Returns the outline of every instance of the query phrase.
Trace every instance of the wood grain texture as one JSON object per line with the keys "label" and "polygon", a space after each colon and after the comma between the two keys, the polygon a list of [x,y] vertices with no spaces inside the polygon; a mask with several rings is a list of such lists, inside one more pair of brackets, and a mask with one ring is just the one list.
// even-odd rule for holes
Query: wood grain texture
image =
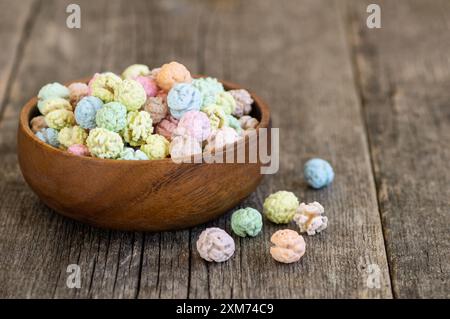
{"label": "wood grain texture", "polygon": [[[82,8],[82,30],[65,29],[65,8],[69,1],[44,1],[36,17],[23,53],[0,126],[0,262],[0,297],[172,298],[269,297],[362,297],[391,297],[391,287],[366,134],[352,68],[344,21],[338,11],[337,1],[283,1],[273,10],[273,1],[179,1],[79,1]],[[135,61],[156,66],[173,58],[185,64],[195,73],[203,73],[237,82],[261,95],[272,109],[274,127],[281,128],[280,170],[277,175],[265,177],[263,185],[239,206],[252,206],[261,210],[264,198],[272,192],[282,189],[292,190],[305,202],[317,200],[325,206],[330,222],[329,229],[319,236],[306,238],[307,251],[300,264],[278,265],[269,255],[269,239],[272,233],[282,227],[266,223],[262,235],[254,239],[236,239],[236,256],[225,264],[206,264],[196,253],[195,242],[204,225],[187,231],[156,233],[130,233],[100,230],[60,217],[44,206],[26,186],[18,169],[15,151],[15,136],[19,107],[44,84],[51,81],[65,82],[101,70],[119,71]],[[332,186],[322,191],[312,191],[303,183],[302,166],[305,160],[314,156],[324,157],[333,163],[337,176]],[[82,273],[82,289],[66,288],[66,266],[73,263],[80,264]],[[381,287],[373,290],[367,286],[368,264],[377,264],[380,270]],[[230,231],[228,215],[206,226],[218,226]]]}
{"label": "wood grain texture", "polygon": [[351,44],[354,48],[354,60],[369,137],[379,202],[386,241],[394,296],[400,298],[448,298],[450,294],[450,165],[450,66],[448,55],[450,48],[448,20],[450,16],[450,3],[446,1],[381,1],[382,15],[382,29],[371,29],[365,28],[365,9],[370,1],[352,1],[346,6]]}
{"label": "wood grain texture", "polygon": [[23,45],[27,42],[29,30],[33,20],[33,14],[37,9],[37,1],[32,0],[18,1],[13,2],[6,0],[0,0],[0,38],[2,42],[2,48],[0,51],[0,115],[6,102],[6,97],[10,88],[10,84],[14,80],[13,76],[17,67],[17,63],[21,60],[23,49]]}

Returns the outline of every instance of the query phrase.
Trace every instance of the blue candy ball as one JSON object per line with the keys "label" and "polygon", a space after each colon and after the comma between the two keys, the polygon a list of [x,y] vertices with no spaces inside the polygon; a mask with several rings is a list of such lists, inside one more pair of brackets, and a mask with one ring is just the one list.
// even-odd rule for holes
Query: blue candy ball
{"label": "blue candy ball", "polygon": [[99,109],[103,107],[103,102],[99,98],[92,96],[87,96],[80,100],[77,105],[75,109],[74,116],[75,114],[75,119],[79,126],[85,129],[94,129],[96,126],[96,114]]}
{"label": "blue candy ball", "polygon": [[58,148],[60,144],[58,140],[58,131],[52,128],[44,128],[39,131],[35,133],[36,137],[37,137],[42,141],[54,147]]}
{"label": "blue candy ball", "polygon": [[314,158],[307,161],[304,166],[304,175],[307,182],[312,188],[319,189],[329,185],[333,181],[334,177],[334,172],[332,166],[326,161],[322,159],[318,158]]}
{"label": "blue candy ball", "polygon": [[189,111],[195,110],[199,110],[202,103],[202,96],[199,90],[192,85],[187,83],[180,83],[173,86],[169,92],[167,97],[167,101],[170,113],[174,118],[179,119],[183,116],[183,114]]}

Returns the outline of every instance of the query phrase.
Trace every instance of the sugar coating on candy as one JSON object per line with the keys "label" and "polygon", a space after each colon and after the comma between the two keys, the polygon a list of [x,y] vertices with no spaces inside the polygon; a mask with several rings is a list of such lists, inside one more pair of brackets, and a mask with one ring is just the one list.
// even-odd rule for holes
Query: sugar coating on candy
{"label": "sugar coating on candy", "polygon": [[229,127],[224,127],[215,131],[214,131],[208,139],[205,148],[205,152],[211,152],[214,150],[219,150],[223,148],[227,145],[231,145],[237,141],[238,141],[240,137],[239,136],[235,130]]}
{"label": "sugar coating on candy", "polygon": [[175,84],[180,83],[191,83],[192,81],[191,75],[185,66],[177,62],[171,62],[167,64],[164,64],[158,72],[156,78],[157,85],[165,91],[168,92]]}
{"label": "sugar coating on candy", "polygon": [[157,94],[159,90],[157,86],[156,81],[152,78],[148,76],[139,76],[133,79],[137,81],[137,82],[141,84],[144,89],[144,90],[146,93],[147,97],[155,97]]}
{"label": "sugar coating on candy", "polygon": [[89,95],[89,88],[87,84],[79,82],[76,82],[69,85],[68,88],[70,92],[69,101],[70,99],[70,104],[75,107],[81,99]]}
{"label": "sugar coating on candy", "polygon": [[203,107],[201,111],[205,113],[208,117],[210,121],[211,128],[212,130],[216,130],[223,127],[228,125],[228,119],[226,114],[222,108],[214,104],[213,104]]}
{"label": "sugar coating on candy", "polygon": [[148,137],[145,144],[141,146],[140,150],[145,153],[150,160],[157,160],[166,158],[169,154],[170,142],[166,138],[161,135],[153,134]]}
{"label": "sugar coating on candy", "polygon": [[332,166],[326,161],[322,159],[318,158],[314,158],[307,161],[304,166],[304,176],[307,182],[312,188],[319,189],[329,185],[333,181],[334,177],[334,172]]}
{"label": "sugar coating on candy", "polygon": [[249,207],[243,208],[234,212],[231,218],[231,226],[234,233],[239,236],[244,237],[248,236],[253,237],[260,233],[263,224],[262,219],[262,215],[256,209]]}
{"label": "sugar coating on candy", "polygon": [[271,221],[277,224],[285,224],[290,222],[293,218],[299,205],[298,199],[292,192],[284,191],[279,191],[270,195],[265,199],[263,207],[265,216]]}
{"label": "sugar coating on candy", "polygon": [[144,105],[143,109],[150,114],[151,118],[152,118],[153,124],[157,124],[167,116],[168,112],[168,107],[166,101],[162,98],[164,97],[157,96],[155,97],[149,97]]}
{"label": "sugar coating on candy", "polygon": [[118,87],[122,82],[121,78],[115,74],[111,72],[107,72],[103,73],[96,73],[89,83],[90,95],[100,98],[104,103],[113,102],[115,93]]}
{"label": "sugar coating on candy", "polygon": [[96,157],[107,159],[114,159],[118,157],[123,150],[124,146],[121,136],[117,133],[111,131],[104,128],[95,128],[89,132],[89,135],[86,141],[87,146],[91,154]]}
{"label": "sugar coating on candy", "polygon": [[35,133],[43,129],[48,127],[46,123],[45,118],[43,115],[41,115],[33,118],[30,122],[30,127],[33,132],[34,133]]}
{"label": "sugar coating on candy", "polygon": [[96,123],[97,127],[104,128],[114,132],[118,132],[122,130],[126,127],[127,121],[127,110],[125,106],[118,102],[112,102],[105,104],[102,108],[97,111],[96,116]]}
{"label": "sugar coating on candy", "polygon": [[40,89],[38,93],[38,99],[42,101],[46,100],[50,98],[55,98],[55,97],[59,98],[68,99],[70,94],[70,92],[68,88],[61,84],[56,82],[52,83],[47,84]]}
{"label": "sugar coating on candy", "polygon": [[239,134],[243,133],[242,132],[242,129],[239,120],[232,115],[227,115],[227,118],[228,126],[234,129]]}
{"label": "sugar coating on candy", "polygon": [[73,145],[76,144],[85,144],[86,139],[88,134],[87,133],[84,129],[79,126],[74,126],[70,127],[66,127],[61,130],[58,135],[58,140],[60,144],[63,148],[68,148]]}
{"label": "sugar coating on candy", "polygon": [[139,64],[134,64],[129,66],[123,71],[122,76],[123,79],[134,79],[140,76],[146,76],[150,74],[150,70],[147,65]]}
{"label": "sugar coating on candy", "polygon": [[194,79],[192,83],[194,87],[196,87],[200,92],[202,96],[202,108],[207,106],[211,104],[215,104],[217,95],[222,92],[225,92],[223,85],[215,78],[208,77],[206,78],[202,78]]}
{"label": "sugar coating on candy", "polygon": [[200,143],[195,138],[188,135],[182,136],[175,136],[172,140],[170,144],[169,150],[171,157],[173,161],[178,163],[183,161],[184,159],[189,160],[192,155],[202,154],[202,148]]}
{"label": "sugar coating on candy", "polygon": [[167,98],[167,103],[171,114],[174,118],[179,119],[183,116],[183,114],[189,111],[195,110],[199,110],[202,102],[202,98],[200,93],[195,87],[190,84],[186,83],[178,83],[180,84],[175,84],[169,92]]}
{"label": "sugar coating on candy", "polygon": [[220,107],[224,110],[225,114],[230,115],[233,113],[236,107],[236,103],[233,97],[230,93],[226,92],[221,92],[217,94],[215,104]]}
{"label": "sugar coating on candy", "polygon": [[52,111],[56,110],[63,109],[70,111],[72,111],[72,106],[68,100],[62,98],[56,97],[52,97],[54,98],[50,98],[38,103],[38,108],[40,112],[42,115],[46,115]]}
{"label": "sugar coating on candy", "polygon": [[242,129],[246,130],[251,129],[257,129],[255,128],[259,125],[259,121],[257,119],[247,115],[244,115],[239,119]]}
{"label": "sugar coating on candy", "polygon": [[49,113],[45,116],[45,120],[48,127],[58,130],[60,130],[65,127],[69,127],[74,125],[75,124],[75,120],[74,113],[71,111],[64,109],[59,109],[53,111]]}
{"label": "sugar coating on candy", "polygon": [[189,111],[184,114],[180,120],[177,127],[174,132],[174,134],[179,135],[189,135],[193,137],[200,142],[202,142],[210,136],[211,132],[210,122],[208,118],[205,113],[198,111]]}
{"label": "sugar coating on candy", "polygon": [[160,67],[156,68],[155,68],[150,71],[149,77],[153,78],[156,82],[156,79],[161,69]]}
{"label": "sugar coating on candy", "polygon": [[140,150],[134,150],[134,149],[126,146],[120,154],[119,159],[124,160],[149,160],[148,156],[143,152]]}
{"label": "sugar coating on candy", "polygon": [[227,93],[231,94],[236,102],[236,107],[233,113],[233,115],[237,117],[238,118],[242,117],[243,115],[247,115],[251,113],[252,109],[253,100],[250,94],[247,90],[243,89],[239,89],[235,90],[231,90]]}
{"label": "sugar coating on candy", "polygon": [[36,137],[37,137],[42,141],[54,147],[58,148],[60,145],[58,139],[58,131],[52,128],[44,128],[39,131],[35,133]]}
{"label": "sugar coating on candy", "polygon": [[67,152],[77,156],[88,156],[90,155],[89,150],[87,146],[82,144],[75,144],[68,147]]}
{"label": "sugar coating on candy", "polygon": [[223,230],[219,228],[214,227],[205,229],[200,235],[196,243],[197,250],[202,258],[210,262],[223,262],[227,260],[234,254],[235,248],[235,244],[233,238],[229,235]]}
{"label": "sugar coating on candy", "polygon": [[121,103],[126,107],[127,111],[134,111],[138,110],[143,106],[146,101],[147,97],[146,93],[142,85],[138,82],[130,79],[126,79],[120,83],[115,91],[114,97],[116,101]]}
{"label": "sugar coating on candy", "polygon": [[305,232],[309,235],[314,235],[318,233],[327,228],[328,220],[327,216],[321,216],[324,212],[323,206],[319,203],[315,201],[315,202],[307,204],[301,203],[296,212],[293,219],[294,221],[300,229],[300,233],[305,233]]}
{"label": "sugar coating on candy", "polygon": [[171,141],[173,133],[177,127],[178,123],[178,120],[169,115],[158,123],[156,127],[156,133],[161,135],[165,137],[167,140]]}
{"label": "sugar coating on candy", "polygon": [[148,137],[152,134],[153,130],[152,121],[151,117],[149,113],[144,111],[134,111],[127,114],[127,123],[126,127],[123,132],[124,140],[132,146],[138,146],[143,145]]}
{"label": "sugar coating on candy", "polygon": [[302,236],[295,231],[288,229],[279,230],[271,236],[271,241],[273,245],[270,249],[270,253],[273,258],[279,262],[284,263],[292,263],[298,261],[304,254],[306,250],[306,244]]}
{"label": "sugar coating on candy", "polygon": [[96,127],[96,117],[97,111],[103,107],[103,102],[98,98],[93,96],[89,96],[81,99],[78,103],[75,109],[74,113],[77,124],[83,128],[88,129],[92,129]]}

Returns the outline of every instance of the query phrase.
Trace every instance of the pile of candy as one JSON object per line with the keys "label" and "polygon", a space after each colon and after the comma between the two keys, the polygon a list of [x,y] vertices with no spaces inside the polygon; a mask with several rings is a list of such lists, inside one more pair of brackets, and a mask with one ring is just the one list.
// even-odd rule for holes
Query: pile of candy
{"label": "pile of candy", "polygon": [[[318,201],[307,204],[299,203],[298,199],[292,192],[284,191],[279,191],[268,196],[264,201],[263,210],[265,217],[270,221],[276,224],[287,224],[294,221],[300,232],[309,235],[314,235],[326,229],[328,225],[328,218],[324,215],[324,208]],[[222,262],[228,260],[234,254],[235,246],[233,238],[223,230],[219,228],[208,228],[202,232],[197,241],[197,249],[201,257],[208,261]],[[270,249],[271,256],[280,263],[292,263],[298,261],[306,253],[306,245],[302,236],[296,231],[289,229],[277,230],[272,236],[270,240],[273,245]],[[263,224],[262,214],[255,209],[248,207],[237,210],[233,213],[231,219],[231,228],[236,235],[242,237],[255,237],[261,232]],[[316,158],[308,161],[305,165],[304,170],[305,179],[310,186],[317,189],[329,185],[334,177],[333,169],[329,163],[321,159]]]}
{"label": "pile of candy", "polygon": [[120,76],[110,72],[96,73],[88,83],[73,83],[67,87],[58,83],[50,83],[41,88],[38,94],[38,108],[41,114],[31,120],[30,127],[37,137],[44,142],[78,156],[90,156],[107,159],[134,160],[154,160],[168,157],[181,158],[216,149],[237,141],[250,131],[255,130],[259,123],[257,119],[250,116],[253,100],[248,92],[242,89],[226,91],[221,83],[215,78],[193,78],[185,66],[175,61],[151,70],[145,65],[137,64],[129,66]]}

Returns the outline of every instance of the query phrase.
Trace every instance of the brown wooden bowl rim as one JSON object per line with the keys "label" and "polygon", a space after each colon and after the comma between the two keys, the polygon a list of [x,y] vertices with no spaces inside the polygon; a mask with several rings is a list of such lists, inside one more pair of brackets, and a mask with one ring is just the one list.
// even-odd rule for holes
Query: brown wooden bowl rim
{"label": "brown wooden bowl rim", "polygon": [[[37,138],[30,128],[30,114],[37,106],[37,95],[28,101],[23,107],[20,114],[19,124],[20,128],[24,133],[41,147],[49,151],[59,155],[74,157],[84,160],[123,164],[130,165],[157,162],[168,162],[175,163],[170,157],[158,160],[147,160],[133,161],[127,160],[105,159],[89,156],[78,156],[57,148],[51,146]],[[257,135],[259,134],[259,128],[268,128],[270,120],[270,111],[266,103],[258,96],[251,91],[249,92],[254,101],[253,105],[260,109],[261,119],[256,131]],[[240,85],[228,81],[218,80],[228,89],[243,89]],[[84,78],[84,79],[72,81],[65,85],[77,82],[87,83],[91,78]],[[235,149],[242,140],[234,143],[234,147]],[[194,78],[203,77],[207,77],[202,75],[198,75]],[[221,151],[226,154],[225,146]],[[248,143],[248,138],[245,136],[245,142]],[[178,160],[183,160],[183,158]]]}

